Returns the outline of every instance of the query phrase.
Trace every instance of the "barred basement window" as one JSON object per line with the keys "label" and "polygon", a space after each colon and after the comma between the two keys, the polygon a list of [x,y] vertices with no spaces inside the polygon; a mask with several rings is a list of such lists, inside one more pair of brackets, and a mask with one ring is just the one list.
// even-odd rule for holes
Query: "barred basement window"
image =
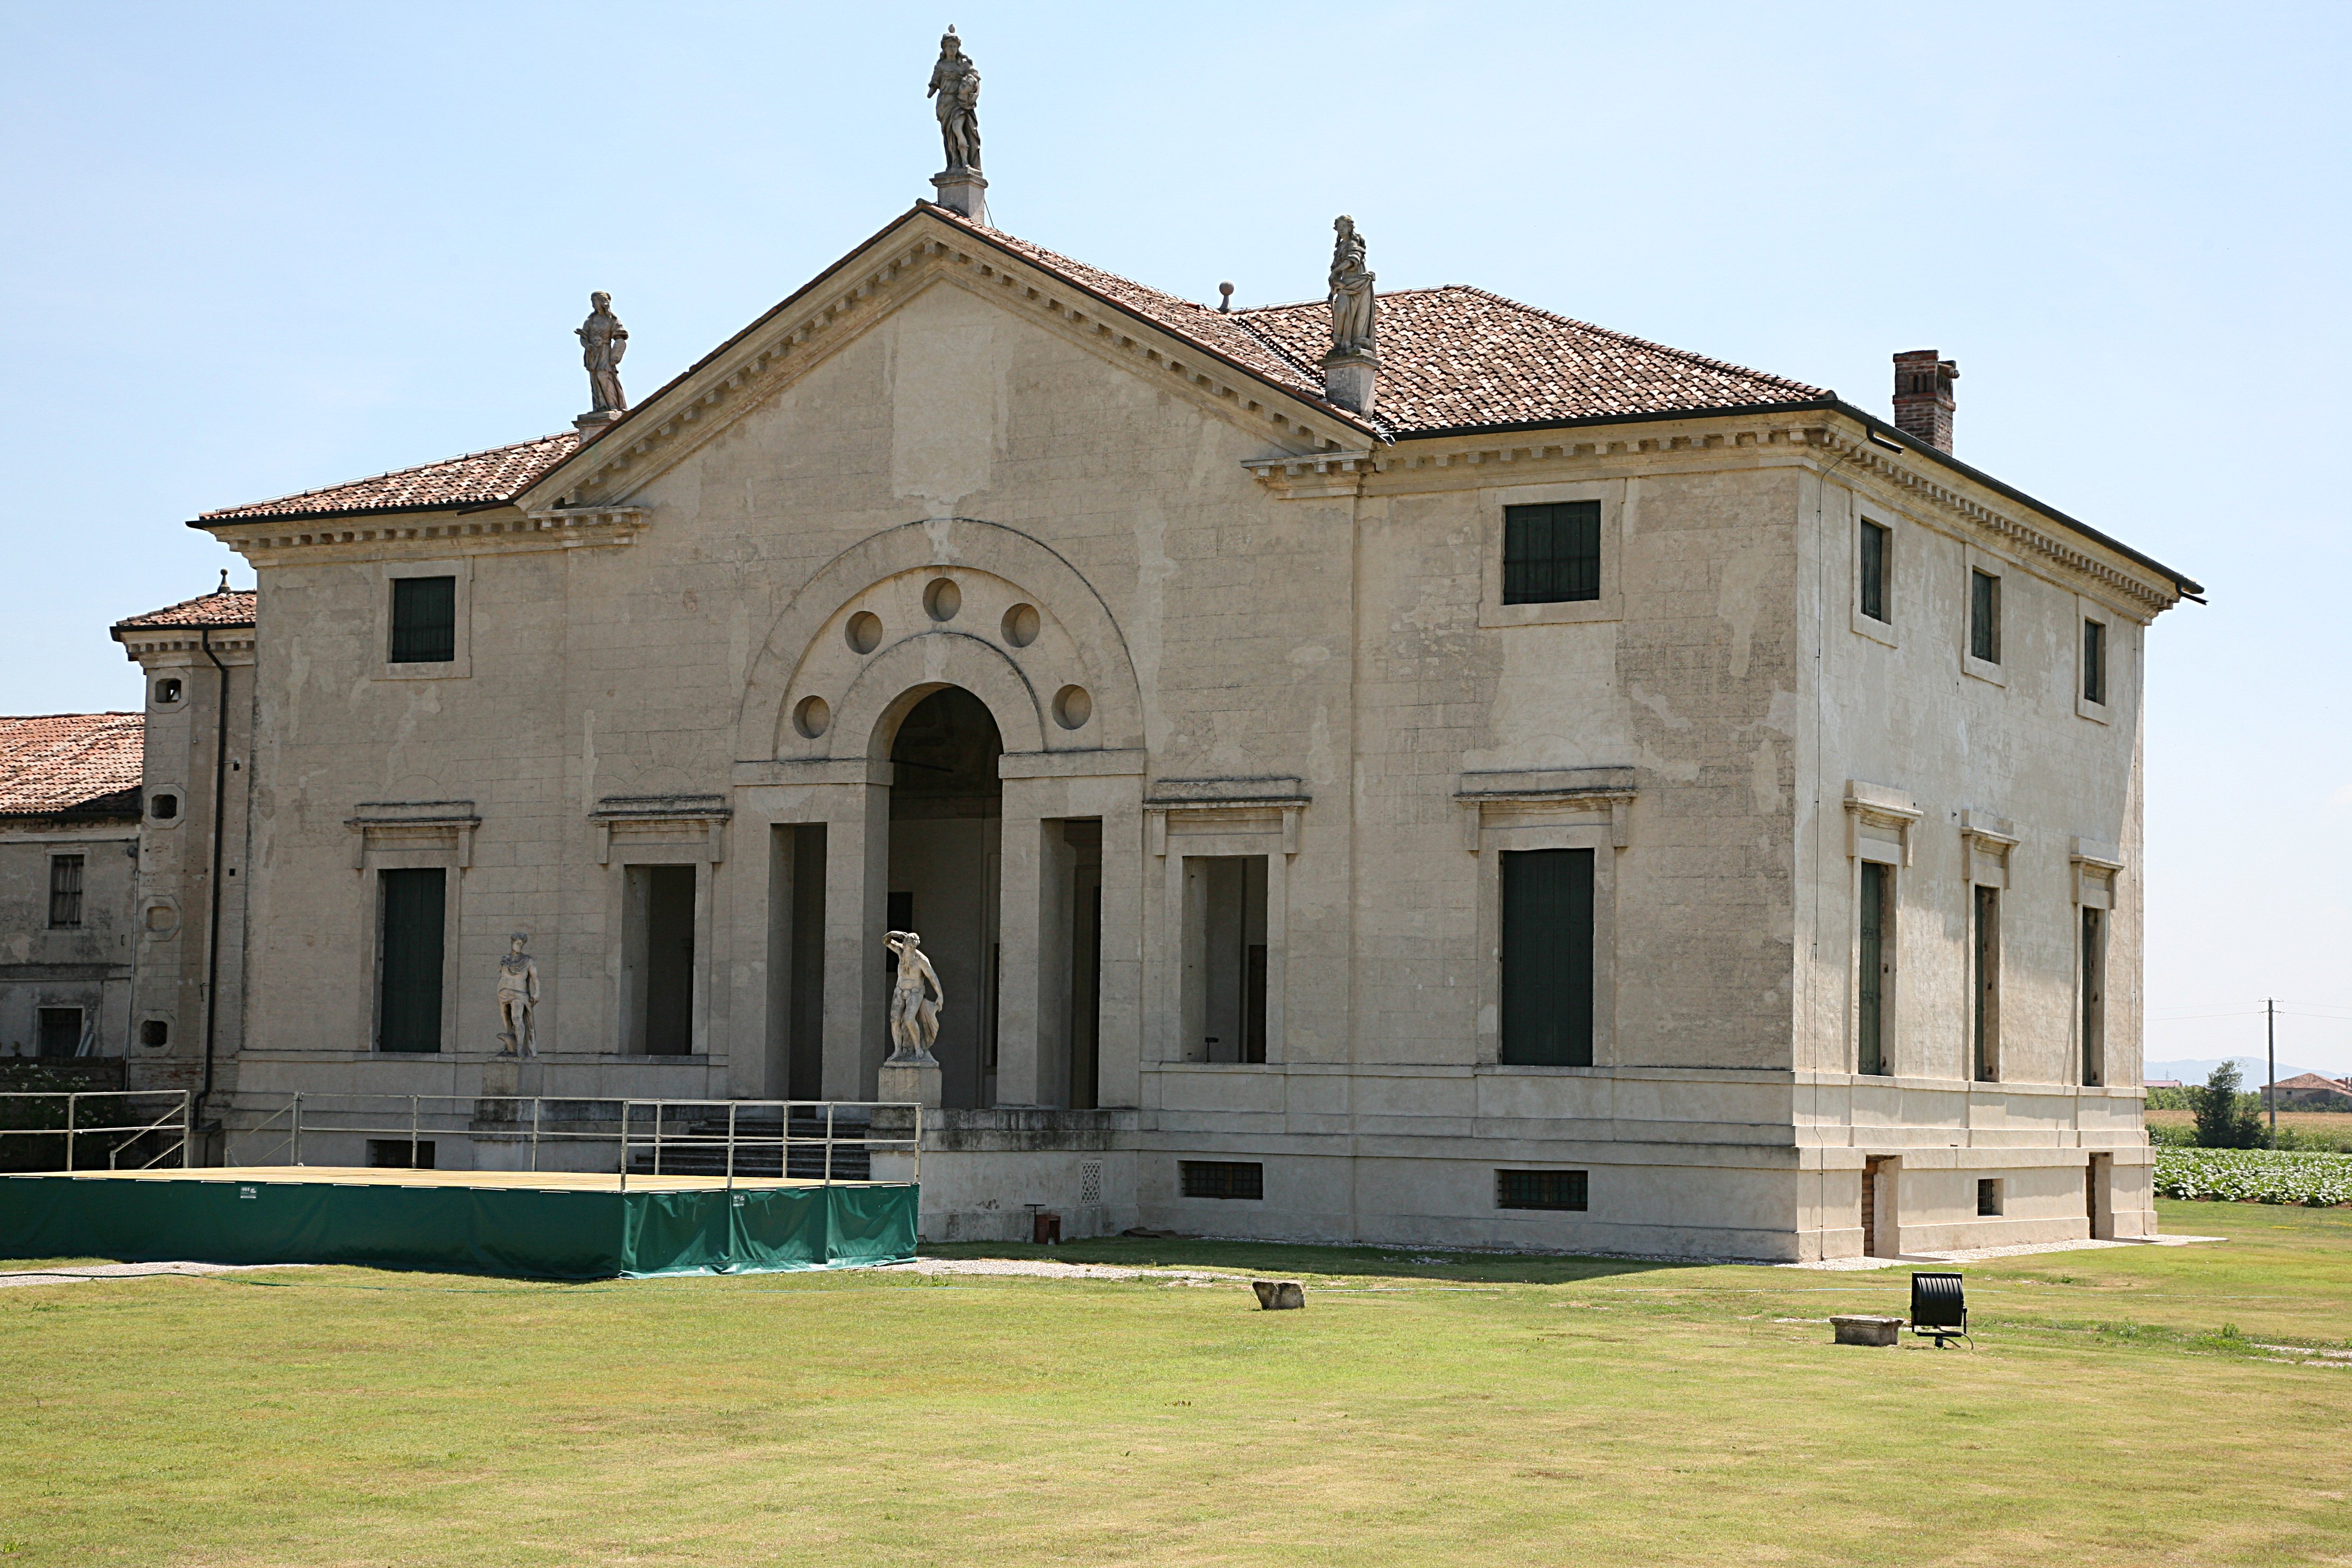
{"label": "barred basement window", "polygon": [[1588,1172],[1581,1170],[1519,1170],[1496,1169],[1496,1207],[1513,1209],[1584,1211],[1588,1209]]}
{"label": "barred basement window", "polygon": [[1506,507],[1502,601],[1506,605],[1598,600],[1601,595],[1601,502],[1590,500]]}
{"label": "barred basement window", "polygon": [[52,857],[50,866],[48,923],[51,928],[79,928],[82,923],[82,900],[85,858],[79,855]]}
{"label": "barred basement window", "polygon": [[1978,1191],[1978,1215],[1982,1216],[2000,1216],[2002,1212],[2002,1201],[2001,1182],[1998,1179],[1979,1179],[1977,1184]]}
{"label": "barred basement window", "polygon": [[401,1139],[366,1139],[367,1166],[373,1168],[391,1168],[436,1169],[436,1152],[435,1141],[427,1139],[415,1141]]}
{"label": "barred basement window", "polygon": [[392,627],[390,661],[395,663],[450,662],[455,661],[456,602],[454,576],[395,578],[392,583]]}
{"label": "barred basement window", "polygon": [[1182,1196],[1199,1198],[1261,1200],[1264,1196],[1262,1163],[1180,1161],[1180,1179]]}

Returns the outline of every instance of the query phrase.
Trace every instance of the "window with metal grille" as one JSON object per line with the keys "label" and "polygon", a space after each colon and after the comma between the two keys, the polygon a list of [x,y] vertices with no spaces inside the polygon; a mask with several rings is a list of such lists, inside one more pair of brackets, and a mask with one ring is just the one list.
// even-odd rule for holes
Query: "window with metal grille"
{"label": "window with metal grille", "polygon": [[434,1139],[415,1140],[400,1139],[366,1139],[367,1165],[373,1168],[436,1169],[436,1147]]}
{"label": "window with metal grille", "polygon": [[2097,621],[2086,618],[2084,623],[2083,662],[2084,697],[2089,702],[2104,705],[2105,701],[2106,678],[2105,638],[2105,626]]}
{"label": "window with metal grille", "polygon": [[48,922],[51,928],[74,928],[82,925],[82,901],[85,857],[79,855],[51,857],[50,867]]}
{"label": "window with metal grille", "polygon": [[454,662],[456,621],[455,576],[395,578],[392,584],[392,628],[390,659],[394,663]]}
{"label": "window with metal grille", "polygon": [[1581,1170],[1517,1170],[1499,1169],[1496,1171],[1497,1208],[1580,1211],[1588,1210],[1588,1172]]}
{"label": "window with metal grille", "polygon": [[1980,571],[1972,571],[1970,576],[1969,656],[1982,662],[1999,664],[2000,658],[2000,578]]}
{"label": "window with metal grille", "polygon": [[1865,861],[1860,867],[1857,1037],[1857,1073],[1877,1077],[1886,1072],[1885,1045],[1891,997],[1895,953],[1895,881],[1893,868],[1881,863]]}
{"label": "window with metal grille", "polygon": [[380,873],[378,1048],[389,1052],[438,1052],[441,1048],[446,882],[444,868],[388,869]]}
{"label": "window with metal grille", "polygon": [[1601,590],[1601,502],[1593,500],[1506,507],[1502,601],[1507,605],[1537,604],[1598,600]]}
{"label": "window with metal grille", "polygon": [[2002,1214],[2002,1184],[2000,1179],[1979,1179],[1977,1184],[1978,1193],[1978,1213],[1979,1216],[1997,1216]]}
{"label": "window with metal grille", "polygon": [[1197,1198],[1262,1200],[1263,1196],[1263,1166],[1259,1163],[1179,1161],[1181,1195]]}
{"label": "window with metal grille", "polygon": [[1888,572],[1890,562],[1891,530],[1883,525],[1865,521],[1862,523],[1858,549],[1859,601],[1862,615],[1884,623],[1892,621],[1888,609]]}
{"label": "window with metal grille", "polygon": [[1589,848],[1507,851],[1501,855],[1501,1063],[1515,1066],[1591,1066],[1593,1057],[1594,851]]}

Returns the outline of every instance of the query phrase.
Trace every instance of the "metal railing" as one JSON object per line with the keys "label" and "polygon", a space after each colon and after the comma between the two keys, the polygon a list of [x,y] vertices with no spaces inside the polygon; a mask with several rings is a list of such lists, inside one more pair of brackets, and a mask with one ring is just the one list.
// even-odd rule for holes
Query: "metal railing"
{"label": "metal railing", "polygon": [[[263,1096],[245,1094],[222,1110],[224,1164],[305,1164],[305,1139],[349,1135],[407,1147],[406,1167],[415,1168],[428,1137],[515,1142],[526,1146],[526,1169],[539,1172],[542,1149],[600,1143],[616,1147],[614,1166],[625,1192],[634,1159],[650,1165],[640,1176],[686,1173],[754,1178],[762,1153],[772,1156],[778,1176],[794,1175],[796,1163],[823,1184],[866,1179],[842,1169],[843,1163],[867,1166],[876,1152],[911,1155],[919,1182],[922,1113],[919,1105],[893,1102],[319,1093],[289,1090],[273,1109]],[[719,1168],[678,1171],[679,1163]],[[794,1151],[814,1152],[795,1163]]]}
{"label": "metal railing", "polygon": [[[69,1173],[78,1168],[80,1140],[107,1137],[107,1170],[153,1168],[177,1152],[182,1167],[193,1166],[195,1150],[192,1133],[193,1094],[186,1090],[0,1091],[0,1141],[21,1136],[62,1140],[65,1158],[60,1171]],[[87,1101],[124,1101],[109,1121],[95,1125],[83,1125],[83,1103]],[[140,1140],[169,1133],[161,1149],[126,1168],[120,1163],[126,1152],[136,1155]],[[37,1121],[50,1105],[63,1110],[63,1125],[18,1126],[27,1112]],[[167,1102],[162,1112],[143,1121],[137,1119],[146,1113],[134,1102],[144,1100]],[[0,1142],[0,1156],[16,1147]],[[0,1171],[14,1163],[0,1157]]]}

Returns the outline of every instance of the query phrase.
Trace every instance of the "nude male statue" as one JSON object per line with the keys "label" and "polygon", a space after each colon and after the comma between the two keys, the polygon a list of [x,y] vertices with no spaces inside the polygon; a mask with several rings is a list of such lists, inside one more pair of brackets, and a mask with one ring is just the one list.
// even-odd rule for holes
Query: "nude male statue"
{"label": "nude male statue", "polygon": [[501,1056],[536,1057],[533,1015],[540,994],[540,980],[534,959],[524,951],[528,939],[525,933],[516,932],[510,936],[509,952],[499,962],[497,994],[504,1031],[499,1036],[502,1043]]}
{"label": "nude male statue", "polygon": [[889,1021],[894,1059],[928,1058],[939,1031],[939,1015],[944,1011],[944,995],[934,970],[919,949],[919,935],[911,931],[887,931],[886,945],[898,959],[890,1001]]}

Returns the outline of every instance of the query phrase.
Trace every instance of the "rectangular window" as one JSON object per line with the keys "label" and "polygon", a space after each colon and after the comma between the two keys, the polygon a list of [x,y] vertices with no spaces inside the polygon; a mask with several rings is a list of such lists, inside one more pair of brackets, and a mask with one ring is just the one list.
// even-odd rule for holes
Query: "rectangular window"
{"label": "rectangular window", "polygon": [[373,1168],[407,1169],[436,1169],[435,1140],[422,1139],[413,1142],[402,1139],[366,1139],[367,1166]]}
{"label": "rectangular window", "polygon": [[1997,1216],[2002,1214],[2001,1180],[1987,1178],[1977,1181],[1978,1199],[1977,1212],[1979,1216]]}
{"label": "rectangular window", "polygon": [[79,855],[53,856],[50,860],[48,923],[51,928],[79,928],[82,923],[82,910],[85,857]]}
{"label": "rectangular window", "polygon": [[1970,575],[1969,630],[1969,653],[1972,658],[1984,663],[1998,664],[2000,660],[2000,579],[1986,572],[1972,570]]}
{"label": "rectangular window", "polygon": [[1972,1026],[1974,1047],[1974,1078],[1979,1081],[1998,1081],[2000,1075],[2000,890],[1987,885],[1973,888],[1973,936],[1975,990]]}
{"label": "rectangular window", "polygon": [[2081,989],[2082,1081],[2084,1086],[2099,1087],[2104,1081],[2105,1009],[2104,1005],[2106,931],[2105,910],[2086,907],[2081,910]]}
{"label": "rectangular window", "polygon": [[84,1010],[78,1007],[46,1007],[37,1009],[37,1055],[44,1058],[71,1058],[79,1053],[84,1028]]}
{"label": "rectangular window", "polygon": [[1507,605],[1538,604],[1598,600],[1601,593],[1601,503],[1597,500],[1506,507],[1502,601]]}
{"label": "rectangular window", "polygon": [[1582,1212],[1588,1210],[1588,1172],[1581,1170],[1496,1170],[1496,1207],[1510,1209],[1559,1210]]}
{"label": "rectangular window", "polygon": [[1566,848],[1510,852],[1501,854],[1501,1060],[1505,1065],[1591,1066],[1593,1055],[1594,850]]}
{"label": "rectangular window", "polygon": [[2106,679],[2105,635],[2106,628],[2101,622],[2087,618],[2084,621],[2083,644],[2083,693],[2086,701],[2103,705],[2106,702]]}
{"label": "rectangular window", "polygon": [[1251,1064],[1267,1060],[1267,921],[1268,865],[1266,856],[1232,857],[1187,857],[1184,861],[1186,1019],[1192,1025],[1188,1060]]}
{"label": "rectangular window", "polygon": [[1893,868],[1879,862],[1864,861],[1860,868],[1857,1047],[1857,1072],[1878,1077],[1886,1073],[1886,1043],[1895,948]]}
{"label": "rectangular window", "polygon": [[441,1042],[446,912],[446,870],[436,868],[386,870],[380,873],[378,1049],[388,1052],[439,1052]]}
{"label": "rectangular window", "polygon": [[1263,1166],[1259,1163],[1179,1161],[1181,1195],[1192,1198],[1261,1200],[1264,1196]]}
{"label": "rectangular window", "polygon": [[1860,608],[1863,615],[1885,624],[1891,621],[1888,606],[1888,581],[1890,558],[1891,531],[1884,525],[1865,521],[1861,524],[1858,562]]}
{"label": "rectangular window", "polygon": [[697,886],[695,865],[629,865],[625,872],[624,969],[627,985],[628,1050],[649,1055],[688,1055],[692,1049]]}
{"label": "rectangular window", "polygon": [[392,626],[390,661],[396,663],[452,662],[456,656],[456,578],[452,576],[395,578],[392,582]]}

